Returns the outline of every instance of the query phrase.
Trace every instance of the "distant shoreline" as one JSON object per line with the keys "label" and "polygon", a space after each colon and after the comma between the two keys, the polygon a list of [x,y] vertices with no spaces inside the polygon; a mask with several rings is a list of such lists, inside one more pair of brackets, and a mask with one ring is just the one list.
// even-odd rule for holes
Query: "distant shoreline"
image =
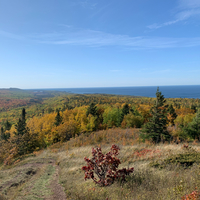
{"label": "distant shoreline", "polygon": [[[82,88],[62,88],[36,89],[27,89],[25,90],[32,91],[57,91],[70,93],[79,94],[100,94],[121,95],[137,96],[144,97],[155,97],[156,89],[157,91],[157,86],[136,86],[134,87],[110,87]],[[165,97],[166,98],[200,98],[200,85],[182,85],[178,86],[159,86],[159,88],[162,93]]]}

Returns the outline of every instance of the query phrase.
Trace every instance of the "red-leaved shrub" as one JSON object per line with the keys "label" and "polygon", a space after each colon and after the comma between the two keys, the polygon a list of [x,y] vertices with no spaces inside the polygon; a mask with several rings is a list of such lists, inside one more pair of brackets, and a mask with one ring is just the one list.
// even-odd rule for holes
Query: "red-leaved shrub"
{"label": "red-leaved shrub", "polygon": [[[108,186],[114,183],[115,180],[120,179],[121,181],[125,181],[125,177],[134,171],[134,168],[126,169],[127,168],[119,169],[118,171],[118,167],[121,162],[120,161],[117,157],[119,153],[119,147],[115,145],[112,145],[110,152],[109,152],[104,155],[102,152],[101,148],[92,148],[92,158],[90,159],[85,157],[85,161],[87,162],[87,166],[83,166],[82,168],[85,172],[85,180],[92,178],[95,183],[101,186]],[[98,179],[95,177],[94,172],[98,178]]]}
{"label": "red-leaved shrub", "polygon": [[183,196],[181,200],[198,200],[200,197],[200,192],[199,192],[195,190],[196,191],[194,191],[190,194]]}

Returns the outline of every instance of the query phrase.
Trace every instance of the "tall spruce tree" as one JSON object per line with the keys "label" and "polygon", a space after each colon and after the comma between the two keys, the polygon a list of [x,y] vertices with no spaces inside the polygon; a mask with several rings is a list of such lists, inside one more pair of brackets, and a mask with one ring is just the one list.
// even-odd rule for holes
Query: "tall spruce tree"
{"label": "tall spruce tree", "polygon": [[5,131],[7,131],[6,127],[5,130],[2,126],[1,128],[0,135],[0,142],[2,140],[7,141],[10,137],[10,133]]}
{"label": "tall spruce tree", "polygon": [[8,131],[11,129],[12,125],[7,119],[4,125],[5,126],[5,130],[9,130]]}
{"label": "tall spruce tree", "polygon": [[163,142],[169,139],[170,137],[169,133],[168,133],[166,125],[167,125],[167,107],[168,107],[165,103],[166,101],[164,97],[159,90],[159,88],[157,88],[156,97],[156,101],[154,105],[151,109],[150,111],[151,117],[148,122],[144,125],[142,130],[143,134],[141,134],[142,138],[144,139],[148,139],[154,142],[155,143]]}
{"label": "tall spruce tree", "polygon": [[88,116],[90,114],[94,116],[97,116],[97,106],[93,103],[91,103],[88,108],[86,114]]}
{"label": "tall spruce tree", "polygon": [[16,128],[15,136],[15,140],[14,140],[17,146],[18,150],[18,154],[20,155],[24,155],[24,154],[33,152],[35,149],[35,148],[39,147],[39,144],[37,142],[37,137],[35,133],[34,134],[30,134],[30,131],[26,125],[26,113],[25,108],[22,109],[21,118],[20,116],[19,120],[15,126]]}
{"label": "tall spruce tree", "polygon": [[55,125],[58,126],[62,123],[62,118],[60,114],[60,112],[61,111],[57,110],[57,114],[55,118]]}
{"label": "tall spruce tree", "polygon": [[125,115],[129,114],[129,109],[130,111],[129,105],[127,103],[123,106],[122,111],[120,123],[123,121]]}
{"label": "tall spruce tree", "polygon": [[3,140],[5,140],[4,128],[2,127],[1,126],[0,135],[0,141]]}
{"label": "tall spruce tree", "polygon": [[15,124],[16,129],[17,133],[16,131],[16,135],[23,135],[27,132],[26,123],[26,112],[24,107],[22,110],[21,118],[19,118],[19,119],[16,125]]}

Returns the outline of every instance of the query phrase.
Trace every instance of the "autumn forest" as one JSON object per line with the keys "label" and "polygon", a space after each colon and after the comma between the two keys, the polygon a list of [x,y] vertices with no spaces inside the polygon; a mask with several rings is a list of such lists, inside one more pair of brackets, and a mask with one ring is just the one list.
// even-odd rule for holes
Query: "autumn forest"
{"label": "autumn forest", "polygon": [[[155,92],[155,98],[101,94],[75,94],[50,90],[24,90],[11,88],[0,90],[0,199],[35,199],[56,198],[62,194],[62,199],[166,199],[198,199],[200,195],[199,189],[200,185],[199,176],[200,150],[199,146],[200,136],[200,99],[184,98],[165,98],[159,88]],[[99,177],[98,182],[94,175],[94,166]],[[119,164],[123,165],[124,169],[117,169]],[[111,151],[104,155],[105,150],[109,151],[110,146]],[[106,175],[102,180],[101,172]],[[92,148],[93,157],[89,154]],[[94,179],[83,181],[85,172],[85,179]],[[99,162],[99,168],[94,164]],[[107,173],[104,169],[109,169]],[[119,159],[117,157],[120,151]]]}
{"label": "autumn forest", "polygon": [[[170,142],[191,141],[200,139],[200,133],[198,129],[198,122],[200,119],[200,114],[197,109],[200,104],[200,99],[165,99],[161,92],[157,91],[159,97],[155,98],[108,95],[101,95],[97,94],[89,95],[88,94],[82,95],[64,93],[52,91],[45,92],[43,91],[25,91],[17,89],[0,90],[0,121],[1,125],[0,152],[0,162],[4,162],[4,164],[9,164],[15,161],[17,157],[45,148],[55,143],[68,141],[73,138],[83,135],[88,135],[96,131],[112,129],[117,127],[122,129],[133,128],[139,130],[140,134],[139,140],[144,142],[147,139],[153,142]],[[163,97],[163,101],[160,107],[163,114],[159,118],[163,117],[160,128],[163,129],[157,131],[159,136],[151,135],[151,123],[157,123],[152,121],[154,117],[152,111],[160,97]]]}

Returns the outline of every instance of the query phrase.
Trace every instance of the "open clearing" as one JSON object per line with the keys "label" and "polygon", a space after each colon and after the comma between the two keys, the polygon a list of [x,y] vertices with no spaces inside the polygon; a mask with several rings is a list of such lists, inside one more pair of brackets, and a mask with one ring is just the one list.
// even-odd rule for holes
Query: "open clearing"
{"label": "open clearing", "polygon": [[[67,144],[63,144],[63,146],[55,146],[43,151],[36,153],[37,155],[32,155],[12,166],[2,166],[0,170],[0,193],[4,196],[0,196],[0,200],[8,199],[13,200],[63,200],[67,199],[92,200],[103,200],[107,199],[112,200],[130,199],[136,200],[140,199],[149,200],[156,200],[161,199],[168,200],[180,200],[183,196],[192,192],[200,189],[200,163],[191,156],[200,155],[200,148],[199,144],[191,144],[189,149],[184,148],[182,144],[163,144],[155,145],[142,143],[144,144],[126,145],[119,145],[120,149],[119,159],[121,160],[120,168],[127,167],[134,167],[134,174],[127,178],[127,182],[123,183],[117,182],[108,187],[100,187],[94,184],[92,180],[84,181],[84,173],[80,168],[86,164],[83,157],[91,157],[91,152],[92,146],[72,147],[69,148]],[[178,155],[188,155],[184,158],[181,157],[181,161],[187,165],[176,165],[173,160],[179,159]],[[101,145],[103,153],[108,152],[111,146],[110,144]],[[189,156],[189,160],[182,161]],[[100,146],[97,144],[93,144],[94,147]],[[171,158],[171,164],[169,161]],[[188,162],[190,166],[187,166]]]}

